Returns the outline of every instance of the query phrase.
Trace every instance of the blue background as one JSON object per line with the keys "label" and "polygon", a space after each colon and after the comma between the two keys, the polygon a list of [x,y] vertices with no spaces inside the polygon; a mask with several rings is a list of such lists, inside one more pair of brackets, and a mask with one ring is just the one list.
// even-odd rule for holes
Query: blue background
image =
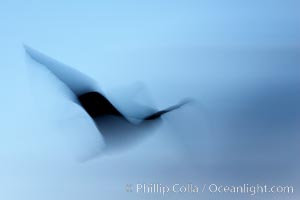
{"label": "blue background", "polygon": [[[220,183],[225,184],[264,183],[274,185],[299,185],[299,136],[297,124],[290,125],[284,121],[297,121],[297,117],[286,118],[284,110],[297,110],[300,103],[298,93],[300,62],[299,50],[300,40],[300,20],[298,0],[206,1],[202,0],[144,1],[131,0],[123,1],[8,1],[0,0],[0,59],[0,83],[1,87],[0,102],[0,159],[0,198],[8,200],[18,199],[71,200],[92,199],[195,199],[193,195],[186,194],[178,195],[170,194],[164,197],[157,195],[141,195],[124,192],[126,183]],[[65,98],[59,82],[46,70],[33,64],[25,54],[22,44],[27,44],[52,57],[75,68],[97,80],[102,89],[113,96],[137,83],[142,83],[151,97],[149,101],[158,108],[164,108],[187,96],[196,99],[194,103],[164,116],[164,123],[152,134],[132,147],[113,154],[102,154],[103,141],[92,122],[80,108]],[[262,115],[256,113],[248,120],[248,115],[240,111],[253,105],[252,95],[259,96],[273,91],[279,96],[292,95],[286,99],[297,99],[284,107],[277,108],[275,123],[272,118],[256,128],[256,119]],[[250,198],[249,196],[232,196],[227,194],[213,196],[221,199]],[[267,98],[266,102],[253,108],[259,110],[271,104],[274,98]],[[81,159],[91,155],[100,155],[94,159],[82,164]],[[247,123],[238,128],[234,127],[244,118]],[[210,198],[212,194],[204,193],[197,198]],[[259,197],[263,199],[274,198],[270,193]],[[293,93],[280,93],[294,87]],[[289,199],[297,199],[299,195],[293,194]]]}

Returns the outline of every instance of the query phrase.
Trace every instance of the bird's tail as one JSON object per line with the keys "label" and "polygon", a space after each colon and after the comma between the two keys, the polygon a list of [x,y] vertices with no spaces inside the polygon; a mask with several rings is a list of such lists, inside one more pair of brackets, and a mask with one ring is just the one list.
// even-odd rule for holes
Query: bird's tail
{"label": "bird's tail", "polygon": [[167,108],[156,112],[144,118],[144,120],[153,120],[158,118],[162,116],[162,115],[174,110],[175,110],[181,107],[186,104],[191,102],[191,100],[190,99],[186,99],[182,101],[175,105],[171,106]]}

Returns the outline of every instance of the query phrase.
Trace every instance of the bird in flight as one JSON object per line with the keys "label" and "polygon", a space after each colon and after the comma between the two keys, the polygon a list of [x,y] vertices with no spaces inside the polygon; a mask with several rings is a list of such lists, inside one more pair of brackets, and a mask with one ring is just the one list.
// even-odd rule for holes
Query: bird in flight
{"label": "bird in flight", "polygon": [[86,113],[90,116],[102,136],[107,147],[110,148],[125,146],[138,138],[142,137],[147,132],[151,129],[159,124],[161,120],[161,116],[169,112],[179,108],[188,102],[190,100],[184,100],[177,104],[161,110],[157,110],[148,106],[144,106],[136,104],[134,109],[130,110],[125,110],[123,109],[111,100],[97,87],[97,83],[89,77],[75,69],[57,61],[54,59],[28,46],[24,45],[25,50],[31,59],[44,66],[62,82],[66,85],[69,90],[74,94],[74,102],[81,106]]}

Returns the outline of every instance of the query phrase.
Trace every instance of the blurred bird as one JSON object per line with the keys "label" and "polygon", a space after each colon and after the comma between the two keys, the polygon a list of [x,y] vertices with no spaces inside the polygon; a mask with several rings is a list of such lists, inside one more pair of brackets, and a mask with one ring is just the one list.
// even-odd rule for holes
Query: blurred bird
{"label": "blurred bird", "polygon": [[89,77],[74,69],[51,58],[28,46],[24,45],[26,53],[36,62],[44,66],[58,78],[62,82],[66,85],[75,96],[73,101],[82,107],[91,118],[102,135],[106,144],[109,149],[121,147],[125,145],[126,146],[149,132],[149,129],[154,127],[160,123],[161,116],[169,112],[179,108],[189,102],[189,100],[184,100],[177,104],[162,110],[157,110],[151,107],[135,104],[128,109],[124,109],[115,102],[108,98],[97,86],[96,82]]}

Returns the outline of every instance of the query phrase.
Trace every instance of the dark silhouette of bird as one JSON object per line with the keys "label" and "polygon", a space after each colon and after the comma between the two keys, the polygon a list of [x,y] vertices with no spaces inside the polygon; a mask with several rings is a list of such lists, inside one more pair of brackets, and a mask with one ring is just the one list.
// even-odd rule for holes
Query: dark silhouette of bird
{"label": "dark silhouette of bird", "polygon": [[157,110],[148,106],[136,105],[138,107],[130,112],[123,110],[111,101],[97,86],[96,82],[89,77],[78,71],[49,57],[34,49],[28,46],[24,45],[26,53],[36,62],[44,66],[58,78],[63,83],[71,90],[75,97],[74,101],[84,109],[92,119],[103,137],[106,144],[107,148],[111,149],[126,146],[131,143],[151,132],[151,129],[161,123],[161,116],[169,112],[179,108],[188,102],[190,100],[185,100],[173,106],[162,110]]}

